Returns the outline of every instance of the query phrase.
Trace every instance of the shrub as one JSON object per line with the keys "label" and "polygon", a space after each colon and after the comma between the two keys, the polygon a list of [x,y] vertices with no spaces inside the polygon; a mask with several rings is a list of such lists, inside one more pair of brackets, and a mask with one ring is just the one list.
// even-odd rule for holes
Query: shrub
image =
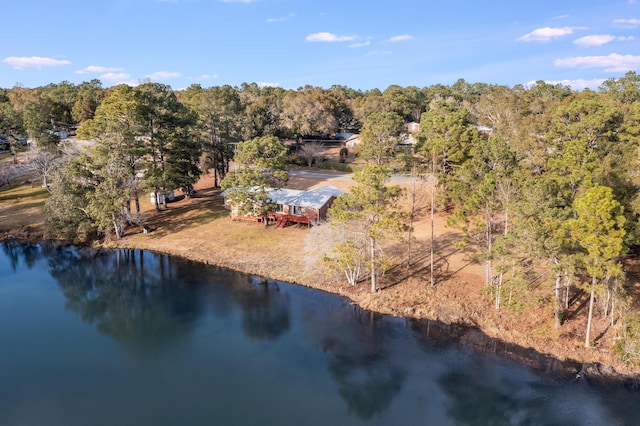
{"label": "shrub", "polygon": [[344,163],[329,161],[325,161],[321,163],[320,163],[319,167],[322,169],[328,170],[332,170],[351,173],[352,171],[353,173],[353,168],[349,165]]}
{"label": "shrub", "polygon": [[302,157],[296,154],[289,154],[287,158],[287,163],[291,165],[300,166],[307,166],[307,160]]}
{"label": "shrub", "polygon": [[630,315],[625,318],[625,322],[621,329],[620,334],[614,347],[614,351],[616,354],[624,363],[638,365],[640,364],[640,318]]}

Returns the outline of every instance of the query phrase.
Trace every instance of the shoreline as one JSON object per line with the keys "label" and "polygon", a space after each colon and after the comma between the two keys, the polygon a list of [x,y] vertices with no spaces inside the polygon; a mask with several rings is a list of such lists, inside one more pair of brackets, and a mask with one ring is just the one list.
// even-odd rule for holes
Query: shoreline
{"label": "shoreline", "polygon": [[[344,297],[362,309],[379,314],[405,318],[412,321],[437,321],[450,327],[459,327],[478,330],[494,343],[521,348],[517,353],[529,354],[534,358],[554,359],[556,363],[569,363],[574,375],[585,371],[615,379],[619,382],[640,383],[640,367],[626,365],[616,361],[611,353],[611,338],[592,349],[584,349],[576,333],[582,330],[579,316],[571,320],[559,331],[552,328],[544,311],[539,311],[527,318],[491,309],[483,298],[478,266],[466,260],[464,254],[443,245],[439,247],[446,262],[452,262],[452,269],[441,272],[446,275],[436,287],[426,286],[424,277],[418,276],[386,286],[376,293],[370,293],[366,283],[353,287],[338,279],[308,268],[305,249],[316,246],[317,241],[309,240],[311,231],[304,229],[275,230],[271,227],[230,221],[217,191],[205,182],[200,182],[197,197],[182,200],[157,213],[147,205],[144,213],[153,231],[147,235],[134,227],[129,228],[121,240],[87,245],[107,249],[122,248],[148,250],[239,272],[311,288]],[[0,241],[9,238],[32,243],[45,242],[42,226],[23,226],[0,234]],[[297,186],[310,187],[320,184],[316,179],[297,178]],[[443,227],[438,235],[450,241],[456,237]],[[518,355],[517,361],[526,363],[530,361],[526,356]],[[484,350],[481,344],[477,350]]]}
{"label": "shoreline", "polygon": [[111,251],[119,249],[143,250],[175,257],[262,278],[305,287],[318,291],[322,291],[344,298],[357,305],[360,309],[379,315],[405,319],[415,331],[424,335],[429,339],[446,344],[454,344],[481,353],[490,354],[522,364],[549,378],[565,380],[572,382],[582,381],[599,386],[614,386],[632,389],[640,389],[640,373],[625,373],[616,370],[616,366],[574,359],[561,359],[553,355],[500,338],[489,335],[479,326],[463,322],[448,323],[439,319],[400,315],[366,308],[347,291],[337,291],[312,285],[307,283],[291,281],[271,276],[265,276],[246,270],[205,260],[201,260],[182,254],[127,244],[117,243],[90,245],[85,246],[69,244],[59,241],[45,239],[35,231],[25,235],[19,236],[6,233],[0,236],[2,242],[9,240],[31,244],[51,244],[55,246],[73,246],[96,251],[102,250]]}
{"label": "shoreline", "polygon": [[[263,275],[231,266],[205,260],[199,260],[183,254],[131,246],[125,244],[117,243],[102,246],[107,249],[123,249],[144,250],[175,257],[262,278],[300,286],[342,297],[357,305],[361,309],[374,314],[404,319],[412,323],[412,327],[428,327],[427,337],[449,344],[456,344],[480,353],[493,354],[500,357],[523,364],[539,373],[555,379],[574,381],[582,380],[601,386],[622,386],[636,389],[640,387],[640,373],[623,373],[616,370],[614,366],[600,363],[573,359],[561,359],[551,354],[542,352],[534,348],[522,346],[499,337],[490,336],[479,326],[466,322],[449,323],[436,318],[430,318],[402,315],[366,308],[353,292],[345,291],[345,286],[340,286],[338,291],[325,285],[321,286]],[[433,333],[433,327],[441,333]]]}

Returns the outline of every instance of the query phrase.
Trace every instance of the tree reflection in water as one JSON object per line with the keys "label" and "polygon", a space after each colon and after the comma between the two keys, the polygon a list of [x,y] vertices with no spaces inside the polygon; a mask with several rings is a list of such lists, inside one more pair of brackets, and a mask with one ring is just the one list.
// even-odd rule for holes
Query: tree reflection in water
{"label": "tree reflection in water", "polygon": [[179,267],[184,262],[178,262],[175,268],[168,256],[133,250],[119,250],[112,254],[93,250],[59,249],[49,257],[50,273],[57,281],[66,299],[66,308],[78,313],[85,322],[95,325],[100,333],[115,339],[137,352],[149,354],[170,347],[193,332],[195,318],[200,310],[197,293],[174,282],[174,278],[180,275]]}
{"label": "tree reflection in water", "polygon": [[[456,424],[474,425],[481,424],[544,424],[550,417],[544,413],[546,403],[544,398],[519,380],[517,382],[508,377],[500,375],[497,371],[495,375],[481,367],[475,370],[467,369],[462,372],[451,370],[439,379],[442,390],[450,397],[450,403],[447,407],[447,412]],[[572,425],[572,422],[562,424]]]}
{"label": "tree reflection in water", "polygon": [[17,270],[20,260],[24,262],[28,269],[32,269],[36,262],[42,258],[42,254],[39,246],[37,245],[19,242],[14,240],[2,240],[2,250],[9,259],[11,267],[14,272]]}
{"label": "tree reflection in water", "polygon": [[287,294],[282,294],[277,282],[258,278],[248,279],[244,277],[238,277],[233,286],[235,298],[242,309],[242,330],[248,338],[275,340],[290,328],[289,298]]}
{"label": "tree reflection in water", "polygon": [[337,383],[340,394],[347,404],[348,411],[354,414],[363,420],[367,420],[386,411],[394,398],[402,389],[406,376],[405,369],[393,363],[393,359],[388,352],[391,341],[383,328],[386,324],[378,315],[355,308],[332,310],[326,315],[319,316],[314,312],[307,312],[305,318],[309,335],[313,345],[321,348],[328,356],[328,370]]}
{"label": "tree reflection in water", "polygon": [[210,267],[198,263],[172,259],[168,256],[139,250],[118,250],[113,253],[99,250],[66,248],[53,250],[47,254],[51,274],[57,281],[66,299],[66,308],[79,314],[84,321],[95,325],[100,334],[114,338],[139,352],[152,352],[171,347],[175,342],[188,336],[193,332],[195,321],[207,302],[218,317],[228,316],[237,306],[242,310],[242,330],[247,337],[258,339],[276,339],[290,327],[289,296],[280,292],[277,283],[227,271],[218,270],[212,275]]}

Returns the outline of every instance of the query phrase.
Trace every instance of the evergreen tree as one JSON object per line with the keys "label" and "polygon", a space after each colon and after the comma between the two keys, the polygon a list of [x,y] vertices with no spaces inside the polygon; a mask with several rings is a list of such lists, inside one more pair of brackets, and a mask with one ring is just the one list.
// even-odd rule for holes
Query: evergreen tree
{"label": "evergreen tree", "polygon": [[236,166],[234,173],[229,173],[222,182],[222,186],[226,191],[226,197],[241,215],[262,216],[266,227],[268,223],[267,213],[275,208],[269,197],[269,192],[282,188],[286,185],[288,178],[288,173],[286,169],[287,149],[279,139],[273,136],[264,136],[249,141],[245,141],[238,144],[235,160]]}
{"label": "evergreen tree", "polygon": [[353,178],[356,184],[349,192],[339,196],[329,210],[330,224],[351,224],[352,234],[347,236],[345,242],[341,242],[334,250],[334,257],[328,257],[328,262],[333,262],[342,267],[347,274],[360,263],[361,256],[366,252],[368,259],[368,271],[370,275],[371,287],[371,292],[376,292],[378,274],[389,266],[389,261],[382,250],[381,243],[389,239],[400,238],[406,228],[404,224],[405,214],[398,209],[398,204],[401,194],[400,187],[386,185],[391,175],[387,167],[373,164],[356,171]]}
{"label": "evergreen tree", "polygon": [[585,338],[585,347],[591,347],[591,340],[590,336],[595,294],[603,294],[607,285],[622,274],[622,269],[618,258],[625,253],[624,238],[625,234],[623,208],[615,198],[611,188],[596,185],[577,198],[574,203],[576,218],[571,220],[568,225],[572,236],[579,244],[583,251],[580,259],[591,279],[590,282],[584,284],[585,290],[589,292],[589,307]]}

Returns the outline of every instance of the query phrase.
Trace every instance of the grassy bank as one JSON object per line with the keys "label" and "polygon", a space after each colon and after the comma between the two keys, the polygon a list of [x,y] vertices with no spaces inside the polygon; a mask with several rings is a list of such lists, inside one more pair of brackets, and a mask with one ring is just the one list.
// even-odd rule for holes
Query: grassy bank
{"label": "grassy bank", "polygon": [[38,235],[40,239],[44,229],[43,224],[44,220],[43,207],[48,195],[47,191],[40,186],[34,186],[29,183],[16,181],[11,183],[11,187],[6,185],[0,189],[0,234],[10,234],[18,236],[26,237],[30,235]]}

